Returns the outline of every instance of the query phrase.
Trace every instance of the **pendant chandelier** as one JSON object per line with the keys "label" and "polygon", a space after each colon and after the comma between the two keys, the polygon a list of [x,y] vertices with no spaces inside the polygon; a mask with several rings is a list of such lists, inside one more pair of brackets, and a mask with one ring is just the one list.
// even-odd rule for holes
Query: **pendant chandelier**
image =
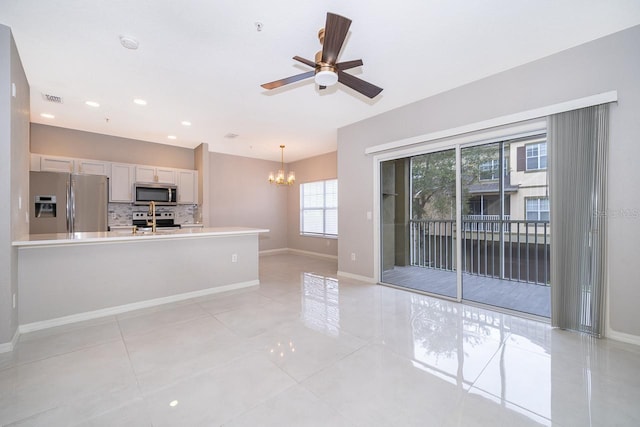
{"label": "pendant chandelier", "polygon": [[295,181],[295,172],[291,171],[290,170],[285,180],[284,155],[284,150],[285,146],[280,144],[281,152],[281,168],[277,172],[277,174],[270,172],[268,180],[270,183],[274,183],[277,185],[292,185]]}

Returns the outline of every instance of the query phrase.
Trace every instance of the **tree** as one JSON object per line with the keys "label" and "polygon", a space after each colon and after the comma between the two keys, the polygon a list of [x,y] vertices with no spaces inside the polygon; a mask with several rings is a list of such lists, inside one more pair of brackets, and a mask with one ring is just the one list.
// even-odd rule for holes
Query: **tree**
{"label": "tree", "polygon": [[[425,219],[455,219],[456,174],[455,169],[455,150],[446,150],[413,157],[411,169],[412,175],[412,219],[416,220]],[[468,201],[470,197],[468,187],[474,183],[478,182],[481,165],[499,158],[499,144],[491,144],[483,146],[464,148],[462,158],[462,186],[463,192],[462,197],[463,215],[468,209]]]}

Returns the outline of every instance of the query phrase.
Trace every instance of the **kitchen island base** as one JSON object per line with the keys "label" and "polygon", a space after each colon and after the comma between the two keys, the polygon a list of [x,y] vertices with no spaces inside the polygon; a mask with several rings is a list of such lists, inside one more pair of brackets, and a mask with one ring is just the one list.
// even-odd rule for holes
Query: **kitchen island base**
{"label": "kitchen island base", "polygon": [[258,285],[258,233],[264,230],[236,233],[190,233],[158,238],[111,239],[54,243],[19,245],[19,284],[18,307],[21,333],[124,312],[229,290]]}

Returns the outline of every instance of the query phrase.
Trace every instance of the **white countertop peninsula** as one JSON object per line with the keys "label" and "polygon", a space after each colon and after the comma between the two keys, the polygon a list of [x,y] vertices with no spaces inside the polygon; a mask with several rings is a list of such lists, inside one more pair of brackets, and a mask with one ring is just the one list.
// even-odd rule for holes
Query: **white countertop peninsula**
{"label": "white countertop peninsula", "polygon": [[18,248],[18,311],[21,333],[74,322],[121,313],[132,310],[240,288],[258,285],[258,248],[259,234],[269,232],[265,229],[238,227],[217,227],[213,228],[191,228],[165,232],[133,234],[124,230],[106,232],[32,235],[11,243]]}
{"label": "white countertop peninsula", "polygon": [[12,242],[13,246],[23,247],[52,246],[56,245],[110,243],[117,242],[128,242],[163,239],[178,239],[221,236],[242,235],[264,233],[270,232],[268,229],[261,229],[242,227],[213,227],[205,228],[187,227],[177,230],[172,230],[164,231],[160,229],[155,233],[144,231],[138,231],[134,234],[131,226],[126,229],[106,232],[50,233],[52,234],[33,234]]}

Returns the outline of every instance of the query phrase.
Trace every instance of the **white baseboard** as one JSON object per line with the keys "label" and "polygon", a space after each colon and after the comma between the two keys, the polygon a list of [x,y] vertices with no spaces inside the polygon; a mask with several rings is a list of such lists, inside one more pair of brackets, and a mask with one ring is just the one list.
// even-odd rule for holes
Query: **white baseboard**
{"label": "white baseboard", "polygon": [[255,280],[216,287],[196,291],[143,301],[97,310],[41,321],[20,325],[18,330],[20,334],[83,321],[119,314],[139,309],[152,307],[193,298],[259,285],[259,280]]}
{"label": "white baseboard", "polygon": [[338,259],[337,255],[333,255],[320,253],[316,252],[308,251],[297,249],[290,248],[287,250],[291,253],[310,256],[329,259],[333,260],[337,260]]}
{"label": "white baseboard", "polygon": [[640,336],[618,332],[608,328],[606,334],[606,338],[631,344],[638,345],[640,346]]}
{"label": "white baseboard", "polygon": [[261,256],[265,256],[281,254],[297,254],[316,257],[334,260],[336,260],[339,258],[335,255],[325,254],[311,251],[307,251],[298,249],[290,248],[279,248],[281,249],[276,249],[260,251],[259,254]]}
{"label": "white baseboard", "polygon": [[289,253],[289,249],[287,248],[281,248],[277,249],[274,249],[259,251],[259,256],[268,256],[272,255],[285,254]]}
{"label": "white baseboard", "polygon": [[0,344],[0,353],[4,353],[13,351],[15,348],[19,339],[20,334],[19,329],[16,329],[12,338],[10,342]]}
{"label": "white baseboard", "polygon": [[374,278],[365,276],[358,275],[341,271],[338,271],[336,275],[347,278],[365,282],[368,283],[377,283],[377,282]]}

